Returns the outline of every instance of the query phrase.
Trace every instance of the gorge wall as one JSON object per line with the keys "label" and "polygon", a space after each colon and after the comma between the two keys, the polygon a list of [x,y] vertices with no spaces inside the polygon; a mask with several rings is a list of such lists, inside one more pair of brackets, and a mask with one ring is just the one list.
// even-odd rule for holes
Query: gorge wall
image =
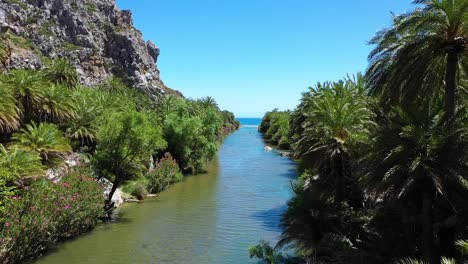
{"label": "gorge wall", "polygon": [[160,77],[159,71],[156,65],[160,50],[153,42],[144,40],[141,32],[133,26],[133,21],[131,12],[127,10],[119,10],[114,0],[0,0],[0,31],[2,35],[2,41],[6,41],[9,48],[9,58],[5,64],[5,69],[26,68],[40,69],[50,59],[65,57],[76,66],[80,76],[81,84],[88,86],[93,86],[98,84],[112,76],[120,77],[130,85],[156,96],[167,93],[181,94],[165,86]]}

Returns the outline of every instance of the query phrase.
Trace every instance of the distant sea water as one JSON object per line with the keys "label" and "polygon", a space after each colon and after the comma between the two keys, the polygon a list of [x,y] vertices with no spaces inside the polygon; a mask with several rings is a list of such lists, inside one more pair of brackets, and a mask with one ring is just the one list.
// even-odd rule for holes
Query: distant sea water
{"label": "distant sea water", "polygon": [[262,118],[238,118],[237,120],[242,124],[240,125],[247,126],[256,126],[260,125]]}

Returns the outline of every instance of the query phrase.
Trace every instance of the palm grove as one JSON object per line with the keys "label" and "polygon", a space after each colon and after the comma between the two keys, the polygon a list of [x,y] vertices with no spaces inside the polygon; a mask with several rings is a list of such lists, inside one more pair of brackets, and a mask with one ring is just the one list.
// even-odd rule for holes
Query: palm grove
{"label": "palm grove", "polygon": [[[126,190],[141,199],[149,192],[160,192],[171,184],[182,179],[184,173],[201,173],[205,164],[214,157],[223,136],[238,128],[238,123],[231,112],[220,111],[214,99],[207,97],[196,101],[168,94],[155,102],[146,94],[128,86],[118,78],[111,78],[97,87],[80,87],[76,69],[65,59],[51,60],[43,70],[30,70],[20,69],[12,70],[0,76],[0,263],[16,263],[26,258],[35,257],[58,241],[76,236],[94,226],[113,206],[111,199],[116,189],[121,186]],[[0,46],[0,60],[5,66],[12,43],[4,39]],[[103,198],[103,191],[97,180],[104,177],[114,184],[107,197]],[[51,181],[46,176],[46,171],[59,170],[65,168],[59,180]],[[68,166],[63,162],[74,156],[75,166]]]}
{"label": "palm grove", "polygon": [[[468,148],[467,76],[468,70],[468,0],[417,0],[415,10],[394,17],[392,26],[379,32],[370,42],[375,47],[369,56],[370,65],[365,76],[358,75],[335,82],[320,83],[303,94],[300,103],[293,112],[272,111],[266,114],[259,129],[272,142],[291,149],[295,157],[300,160],[304,171],[294,188],[295,196],[289,201],[287,210],[282,218],[283,233],[277,247],[292,247],[304,258],[338,259],[342,257],[349,263],[442,263],[462,263],[468,244]],[[251,255],[265,259],[269,263],[279,263],[284,258],[267,244],[263,243],[251,249]]]}

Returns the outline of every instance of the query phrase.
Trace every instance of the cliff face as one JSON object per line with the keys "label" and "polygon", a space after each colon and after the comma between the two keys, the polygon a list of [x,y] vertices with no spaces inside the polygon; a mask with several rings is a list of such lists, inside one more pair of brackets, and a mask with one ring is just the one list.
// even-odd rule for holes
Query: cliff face
{"label": "cliff face", "polygon": [[120,11],[113,0],[0,0],[0,30],[7,40],[11,50],[10,58],[7,64],[7,69],[22,68],[41,68],[49,58],[66,57],[77,67],[82,84],[89,86],[97,85],[111,76],[117,76],[123,79],[133,86],[157,96],[164,93],[177,93],[164,85],[160,78],[159,71],[156,64],[160,49],[151,41],[145,42],[140,31],[134,28],[131,11],[125,10]]}

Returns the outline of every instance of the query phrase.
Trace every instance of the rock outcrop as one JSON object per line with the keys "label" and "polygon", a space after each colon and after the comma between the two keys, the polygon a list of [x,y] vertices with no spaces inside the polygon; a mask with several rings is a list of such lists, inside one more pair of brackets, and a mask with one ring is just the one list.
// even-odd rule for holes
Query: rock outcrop
{"label": "rock outcrop", "polygon": [[10,58],[7,64],[7,69],[20,68],[41,68],[48,59],[62,57],[68,58],[78,69],[82,84],[89,86],[97,85],[111,76],[118,76],[131,85],[157,96],[164,93],[179,93],[166,87],[162,81],[156,64],[160,50],[152,41],[144,41],[142,33],[133,26],[132,13],[127,10],[120,11],[113,0],[0,0],[0,32],[7,40],[11,50]]}

